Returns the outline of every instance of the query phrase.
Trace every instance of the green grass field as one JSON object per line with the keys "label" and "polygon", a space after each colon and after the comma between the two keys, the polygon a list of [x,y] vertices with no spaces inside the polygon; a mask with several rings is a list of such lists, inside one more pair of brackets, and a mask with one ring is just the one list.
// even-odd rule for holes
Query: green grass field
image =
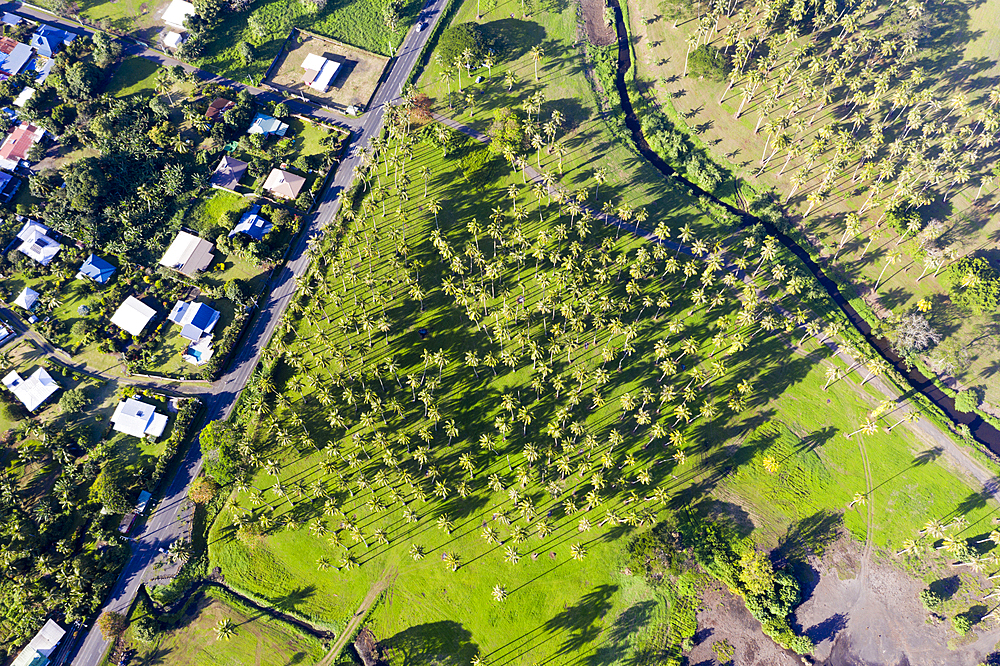
{"label": "green grass field", "polygon": [[138,56],[134,56],[121,61],[105,88],[106,92],[117,97],[124,97],[135,94],[145,94],[151,96],[155,94],[156,82],[156,76],[161,68],[156,63]]}
{"label": "green grass field", "polygon": [[[226,594],[211,588],[195,593],[194,597],[186,603],[181,613],[163,628],[154,642],[145,643],[136,639],[130,630],[124,638],[136,652],[136,663],[164,663],[195,666],[242,666],[248,664],[263,666],[283,666],[300,663],[315,663],[323,654],[323,647],[319,640],[303,634],[288,624],[247,608],[237,608],[227,603]],[[220,621],[231,621],[236,627],[235,635],[228,639],[218,639],[215,629]],[[130,615],[130,622],[142,621],[146,614],[138,605]]]}
{"label": "green grass field", "polygon": [[[274,445],[260,454],[269,461],[211,527],[209,555],[229,583],[282,607],[331,626],[341,626],[385,569],[400,571],[391,595],[371,619],[378,637],[427,645],[428,654],[469,653],[512,663],[569,662],[600,652],[605,630],[634,603],[619,596],[622,539],[641,525],[695,500],[714,498],[725,516],[754,521],[761,544],[818,550],[843,525],[862,540],[867,534],[865,515],[847,508],[855,493],[866,491],[857,441],[845,438],[880,401],[860,371],[823,392],[828,351],[814,340],[805,343],[807,354],[791,350],[804,334],[772,334],[756,325],[732,328],[736,294],[715,280],[727,304],[716,310],[690,300],[696,285],[679,272],[667,277],[649,245],[591,222],[585,237],[544,197],[528,197],[518,175],[498,166],[495,183],[477,190],[462,181],[460,151],[449,159],[425,141],[416,145],[410,168],[432,170],[429,197],[402,202],[391,192],[385,209],[404,208],[406,224],[373,201],[365,224],[355,223],[338,256],[324,259],[330,270],[305,289],[314,304],[290,315],[293,335],[277,343],[294,365],[267,436]],[[945,519],[962,512],[980,534],[991,509],[902,427],[863,438],[872,466],[873,542],[887,550],[912,537],[930,515]],[[452,250],[492,257],[495,236],[507,261],[493,281],[478,271],[452,276],[432,243],[431,199],[443,201],[438,223]],[[716,330],[753,335],[752,347],[727,359],[723,375],[711,354]],[[487,328],[480,331],[446,293],[445,279],[468,288]],[[675,374],[662,381],[655,350],[659,341],[679,363]],[[562,259],[591,266],[575,297]],[[744,380],[751,386],[746,411],[731,412],[726,403]],[[502,211],[495,232],[470,234],[468,221],[490,219],[494,207]],[[686,425],[676,410],[682,403],[696,416],[707,403],[718,411]],[[466,352],[495,355],[497,375],[482,359],[474,368],[465,365]],[[513,223],[506,186],[513,184],[524,223]],[[823,304],[784,293],[763,281],[774,297],[821,308]],[[613,322],[636,327],[631,353],[623,356],[624,333]],[[779,462],[778,472],[761,472],[760,457],[771,453]],[[427,290],[421,301],[411,293],[416,271]],[[502,605],[490,599],[498,583],[511,595]],[[441,558],[458,553],[462,567],[452,573]],[[426,418],[417,392],[442,415]],[[692,356],[680,347],[684,339],[698,340],[699,350]],[[589,552],[580,563],[571,558],[576,543]],[[375,324],[384,316],[389,324],[388,343]],[[443,351],[444,368],[422,358]],[[413,563],[408,551],[422,546],[425,558]],[[522,558],[516,566],[506,562],[508,546]],[[463,453],[471,456],[472,476],[461,468]],[[442,515],[453,523],[450,533],[437,527]],[[380,285],[385,301],[375,300],[370,286]],[[390,357],[399,366],[393,375],[383,365]],[[684,438],[680,448],[669,441],[671,431]],[[594,379],[602,368],[610,377],[605,385]],[[531,531],[523,544],[514,525]],[[503,491],[486,486],[495,473]],[[532,369],[532,344],[542,351]],[[658,307],[656,300],[666,295],[673,305]],[[550,237],[562,225],[569,238]],[[630,274],[642,286],[630,294]],[[679,392],[664,401],[665,385]],[[427,460],[415,452],[427,441]],[[391,258],[406,255],[405,269]],[[698,384],[689,399],[679,394]],[[652,263],[636,269],[642,255]],[[498,450],[481,449],[481,438]]]}

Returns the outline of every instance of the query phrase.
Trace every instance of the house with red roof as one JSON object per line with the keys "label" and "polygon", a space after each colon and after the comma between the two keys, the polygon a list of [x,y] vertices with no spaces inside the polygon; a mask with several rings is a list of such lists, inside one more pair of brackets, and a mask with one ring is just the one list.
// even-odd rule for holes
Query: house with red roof
{"label": "house with red roof", "polygon": [[27,122],[22,122],[19,126],[13,129],[0,146],[0,167],[13,171],[17,168],[21,161],[25,160],[32,145],[41,141],[45,133],[44,129],[35,126]]}

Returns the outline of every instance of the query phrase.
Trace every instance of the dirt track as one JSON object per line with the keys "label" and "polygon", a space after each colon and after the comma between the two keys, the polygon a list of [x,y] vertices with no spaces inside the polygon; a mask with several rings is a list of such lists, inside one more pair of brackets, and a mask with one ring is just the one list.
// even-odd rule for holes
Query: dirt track
{"label": "dirt track", "polygon": [[599,46],[608,46],[617,40],[616,32],[613,24],[608,24],[605,18],[605,0],[581,0],[586,31],[588,39],[592,44]]}

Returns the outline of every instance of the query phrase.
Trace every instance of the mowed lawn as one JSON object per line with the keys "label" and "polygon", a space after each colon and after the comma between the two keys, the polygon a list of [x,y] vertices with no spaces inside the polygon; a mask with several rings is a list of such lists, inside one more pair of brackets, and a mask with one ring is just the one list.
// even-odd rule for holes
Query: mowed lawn
{"label": "mowed lawn", "polygon": [[[654,253],[652,245],[591,221],[581,235],[567,213],[521,184],[521,176],[501,164],[482,188],[462,180],[463,157],[477,148],[468,143],[447,159],[426,140],[414,146],[407,173],[430,169],[428,198],[419,186],[406,202],[393,190],[361,212],[336,256],[323,258],[327,272],[302,288],[313,297],[288,317],[293,333],[274,343],[294,365],[278,375],[285,406],[260,425],[271,443],[264,465],[213,524],[210,535],[210,565],[221,567],[228,583],[303,616],[339,629],[387,570],[395,582],[370,618],[377,636],[391,647],[412,644],[427,663],[454,654],[508,664],[571,663],[598,653],[614,620],[636,600],[622,593],[622,548],[630,534],[675,510],[708,499],[736,521],[749,514],[763,546],[791,537],[799,548],[821,547],[841,526],[889,551],[931,519],[967,515],[971,535],[985,532],[990,507],[904,426],[863,437],[872,471],[872,490],[866,487],[858,440],[845,438],[881,400],[862,370],[822,391],[829,351],[798,329],[786,334],[765,331],[759,323],[733,329],[738,293],[717,279],[709,291],[724,295],[716,306],[692,300],[706,265],[694,260],[691,273],[666,271],[667,251],[636,277],[638,292],[626,290],[637,257]],[[509,256],[499,276],[485,280],[477,266],[458,278],[430,239],[437,227],[468,270],[469,254]],[[757,286],[790,308],[804,307],[815,317],[830,312],[830,304],[816,296],[787,294],[764,271]],[[612,322],[573,328],[574,310],[586,304],[615,303],[606,316],[637,328],[631,343]],[[482,331],[446,291],[446,281],[478,285],[469,311],[484,311]],[[497,342],[498,326],[524,328],[543,351],[534,364],[516,340]],[[574,271],[562,258],[591,266],[578,294],[562,292]],[[431,380],[440,382],[429,401],[441,411],[441,421],[428,420],[418,396]],[[752,336],[750,347],[729,356],[722,353],[736,331]],[[869,492],[873,519],[847,508],[856,493]],[[727,407],[742,381],[749,386],[743,410]],[[671,372],[659,368],[658,341],[678,364]],[[664,221],[675,237],[686,218],[650,218],[648,226]],[[776,472],[761,472],[761,457],[772,452],[779,462]],[[523,221],[514,223],[507,186],[512,184]],[[495,365],[466,362],[468,352],[495,356]],[[694,412],[689,425],[675,410],[682,403]],[[508,592],[505,602],[492,599],[497,584]],[[697,416],[706,404],[717,407],[715,417]],[[445,565],[452,552],[460,558],[457,572]],[[611,267],[607,281],[595,280],[600,266]],[[392,184],[393,170],[379,167],[384,182]],[[684,351],[684,340],[696,341],[697,352]],[[575,545],[587,551],[581,561],[573,559]],[[609,373],[604,384],[594,379],[599,368]],[[405,274],[423,287],[415,296]],[[411,558],[412,547],[422,547],[423,559]],[[441,202],[436,224],[430,202]],[[499,358],[517,353],[511,368]],[[383,317],[389,328],[384,332],[373,325]],[[494,473],[504,489],[489,488]],[[425,496],[403,480],[404,471]],[[658,436],[647,418],[665,429]],[[541,379],[539,364],[553,371]],[[517,527],[531,534],[521,543]],[[441,350],[444,366],[432,359]]]}
{"label": "mowed lawn", "polygon": [[[1000,404],[1000,384],[995,379],[999,353],[990,333],[994,316],[979,316],[956,308],[948,299],[950,284],[943,269],[936,277],[932,268],[919,280],[926,267],[919,241],[912,239],[896,244],[900,236],[891,228],[882,228],[872,245],[867,244],[884,211],[880,206],[864,213],[862,232],[855,238],[848,237],[835,262],[831,261],[844,237],[846,213],[861,211],[869,192],[854,180],[857,153],[852,154],[836,192],[803,217],[811,204],[806,197],[824,175],[817,167],[786,205],[809,238],[808,250],[821,258],[824,269],[862,294],[868,294],[883,275],[877,292],[878,314],[911,312],[923,298],[933,304],[928,319],[945,340],[928,357],[934,361],[932,368],[944,378],[955,377],[957,388],[978,387],[991,405]],[[835,120],[851,131],[846,104],[830,104],[821,110],[812,99],[796,117],[809,121],[804,132],[791,143],[803,151],[785,164],[786,151],[780,151],[762,174],[757,174],[769,135],[764,125],[755,133],[767,93],[763,87],[747,105],[739,119],[734,117],[741,102],[742,83],[724,95],[728,82],[683,75],[687,48],[685,40],[698,26],[694,18],[675,20],[663,16],[653,0],[633,0],[629,3],[630,27],[642,95],[656,101],[678,126],[687,127],[694,141],[706,147],[720,163],[729,165],[737,176],[762,188],[774,188],[783,201],[791,192],[805,160],[804,151],[820,130]],[[933,73],[923,87],[933,91],[934,99],[949,99],[957,89],[965,93],[973,107],[966,121],[971,127],[1000,66],[996,20],[1000,13],[1000,0],[989,0],[974,6],[957,2],[940,11],[953,29],[934,32],[910,62]],[[992,208],[1000,196],[994,183],[984,183],[991,161],[985,169],[971,169],[969,180],[952,188],[951,176],[943,177],[931,204],[920,208],[925,222],[935,218],[944,222],[947,230],[938,245],[955,249],[959,255],[981,252],[990,253],[1000,229],[1000,208]],[[791,85],[777,108],[765,121],[785,114],[796,91]],[[890,122],[886,127],[886,146],[903,133]],[[883,273],[888,257],[897,251],[901,257]],[[785,46],[775,71],[788,62]],[[887,102],[878,117],[884,117],[893,103]],[[811,39],[800,37],[795,44],[805,46]],[[722,48],[722,38],[717,36],[713,44]],[[905,69],[895,81],[908,79]],[[723,19],[719,36],[728,24]]]}

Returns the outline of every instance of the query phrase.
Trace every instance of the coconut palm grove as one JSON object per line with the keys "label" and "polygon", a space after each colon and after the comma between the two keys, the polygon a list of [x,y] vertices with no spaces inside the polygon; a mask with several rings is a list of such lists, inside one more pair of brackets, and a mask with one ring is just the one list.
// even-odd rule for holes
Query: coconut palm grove
{"label": "coconut palm grove", "polygon": [[10,76],[0,84],[9,141],[0,144],[0,274],[0,394],[0,645],[11,664],[284,664],[420,666],[1000,665],[1000,386],[997,132],[1000,128],[999,0],[827,0],[466,0],[325,2],[286,0],[71,4],[48,0],[42,6],[5,4],[3,50]]}

